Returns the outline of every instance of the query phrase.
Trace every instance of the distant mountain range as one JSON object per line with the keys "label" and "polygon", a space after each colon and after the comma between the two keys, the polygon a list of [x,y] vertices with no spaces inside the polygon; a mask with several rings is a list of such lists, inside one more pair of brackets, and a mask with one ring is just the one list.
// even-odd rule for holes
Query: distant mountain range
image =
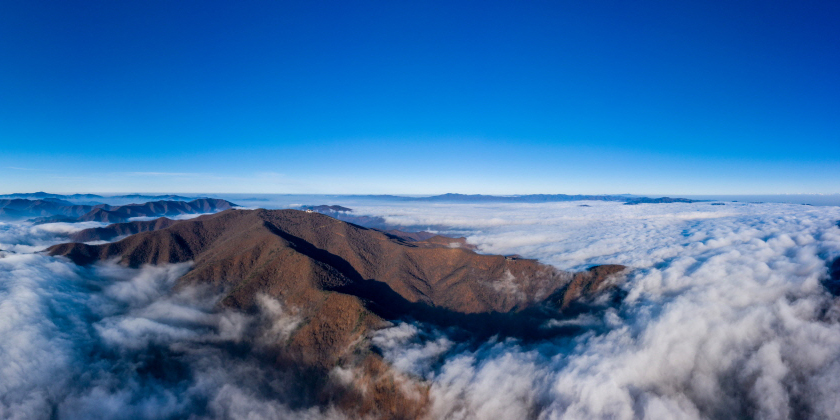
{"label": "distant mountain range", "polygon": [[555,194],[539,194],[506,196],[484,195],[477,194],[473,195],[447,193],[449,194],[418,198],[414,201],[443,202],[491,202],[514,203],[532,203],[551,202],[574,201],[627,201],[631,196],[619,195],[577,195]]}
{"label": "distant mountain range", "polygon": [[111,223],[125,222],[134,217],[149,217],[176,216],[185,214],[208,213],[225,210],[237,206],[233,203],[219,199],[198,199],[190,201],[153,201],[142,204],[131,204],[119,206],[113,206],[105,204],[93,205],[82,205],[51,197],[33,200],[27,199],[0,199],[0,218],[7,219],[22,219],[31,218],[34,223],[74,222],[93,221]]}
{"label": "distant mountain range", "polygon": [[[618,201],[628,205],[674,203],[691,203],[699,201],[681,198],[662,197],[658,198],[617,196],[579,196],[557,195],[534,195],[510,197],[504,196],[446,194],[438,196],[414,198],[408,197],[412,201],[467,203],[534,203],[556,201],[572,201],[592,199],[591,197],[598,197],[602,201]],[[305,205],[300,207],[301,210],[320,213],[347,222],[370,228],[386,231],[398,228],[389,223],[382,217],[376,216],[355,214],[351,208],[338,205]],[[438,230],[446,230],[451,227],[440,225],[422,227],[423,229]],[[407,197],[388,196],[368,196],[372,197],[394,197],[402,199]]]}
{"label": "distant mountain range", "polygon": [[469,203],[532,203],[578,201],[613,201],[617,202],[656,203],[685,202],[689,203],[699,201],[682,198],[671,198],[667,197],[653,198],[625,194],[617,195],[583,195],[549,194],[514,195],[508,196],[474,194],[475,195],[448,193],[446,194],[423,197],[413,197],[389,195],[357,195],[348,197],[378,200],[436,202]]}
{"label": "distant mountain range", "polygon": [[326,214],[327,213],[350,212],[352,211],[352,209],[345,207],[337,205],[319,205],[313,206],[307,205],[301,207],[301,210],[308,211],[314,211]]}
{"label": "distant mountain range", "polygon": [[24,199],[61,199],[65,200],[74,199],[88,199],[103,198],[102,196],[94,194],[74,194],[70,195],[52,194],[44,192],[36,192],[34,193],[19,193],[0,195],[0,198],[5,199],[13,199],[17,198]]}
{"label": "distant mountain range", "polygon": [[309,212],[315,212],[329,216],[342,221],[352,223],[360,226],[387,231],[388,230],[396,229],[397,226],[387,223],[384,218],[377,216],[360,215],[354,214],[351,208],[335,205],[306,205],[300,207],[301,210]]}
{"label": "distant mountain range", "polygon": [[92,210],[94,206],[83,205],[79,205],[66,201],[53,198],[38,199],[34,200],[17,198],[15,199],[0,199],[0,218],[7,219],[22,219],[34,217],[49,217],[54,216],[70,218],[76,218]]}
{"label": "distant mountain range", "polygon": [[651,204],[672,203],[692,203],[697,202],[702,200],[695,200],[683,198],[678,198],[664,197],[656,198],[641,197],[637,198],[633,198],[625,202],[625,205]]}
{"label": "distant mountain range", "polygon": [[[0,219],[18,219],[33,218],[36,223],[94,221],[115,223],[124,222],[133,217],[155,217],[220,211],[235,206],[228,201],[208,198],[195,199],[178,195],[151,195],[134,194],[107,196],[92,194],[76,194],[66,195],[37,192],[0,195]],[[473,203],[538,203],[589,200],[622,202],[628,205],[671,203],[691,203],[699,200],[666,197],[654,198],[625,195],[588,195],[542,194],[507,196],[451,194],[423,197],[412,197],[388,195],[344,196],[352,199],[385,200],[408,202]],[[353,214],[350,208],[337,205],[301,206],[301,209],[325,214],[338,219],[367,227],[384,230],[395,229],[393,225],[388,224],[382,217]],[[112,205],[99,203],[98,200],[111,200]],[[438,230],[446,228],[441,226],[427,228]],[[131,204],[115,205],[126,201]]]}
{"label": "distant mountain range", "polygon": [[[626,194],[610,195],[578,195],[556,194],[502,195],[492,195],[447,193],[440,195],[416,197],[410,196],[384,195],[350,195],[342,196],[353,199],[399,201],[470,203],[532,203],[578,201],[604,201],[627,202],[636,204],[647,203],[663,203],[682,202],[687,203],[701,201],[692,199],[663,197],[656,198]],[[20,193],[0,195],[0,199],[57,199],[70,201],[91,200],[170,200],[185,201],[209,197],[203,196],[190,197],[178,195],[155,195],[133,194],[106,196],[94,194],[76,194],[66,195],[37,192],[35,193]],[[250,198],[246,201],[267,201],[267,198]],[[332,209],[336,211],[343,211],[338,209]],[[312,209],[316,211],[323,209]]]}
{"label": "distant mountain range", "polygon": [[85,200],[108,199],[133,199],[150,201],[153,200],[175,200],[180,201],[193,200],[197,198],[207,198],[205,197],[189,197],[177,195],[153,195],[133,194],[123,195],[105,196],[94,194],[74,194],[68,195],[45,193],[47,192],[37,192],[33,193],[19,193],[0,195],[0,199],[49,199],[72,200]]}

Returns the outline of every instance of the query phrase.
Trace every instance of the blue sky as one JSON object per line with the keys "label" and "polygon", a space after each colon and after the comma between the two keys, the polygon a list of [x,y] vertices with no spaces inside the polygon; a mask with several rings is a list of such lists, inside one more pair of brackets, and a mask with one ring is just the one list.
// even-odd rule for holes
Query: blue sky
{"label": "blue sky", "polygon": [[714,194],[840,193],[840,2],[708,1],[359,2],[303,1],[299,2],[127,1],[54,2],[13,0],[0,3],[0,193],[21,191],[96,192],[427,193],[581,193]]}

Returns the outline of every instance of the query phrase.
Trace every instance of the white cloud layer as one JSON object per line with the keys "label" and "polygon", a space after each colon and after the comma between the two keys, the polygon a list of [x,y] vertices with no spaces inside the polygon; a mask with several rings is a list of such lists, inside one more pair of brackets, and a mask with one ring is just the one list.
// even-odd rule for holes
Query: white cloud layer
{"label": "white cloud layer", "polygon": [[66,233],[64,228],[2,225],[0,244],[20,242],[37,245],[16,245],[18,250],[0,257],[0,419],[18,420],[43,419],[298,419],[344,418],[332,408],[296,408],[287,403],[299,397],[294,385],[283,373],[259,361],[265,346],[288,334],[299,320],[271,298],[259,297],[263,312],[257,317],[213,308],[218,298],[199,289],[172,290],[173,282],[189,268],[189,263],[129,270],[110,263],[83,269],[63,259],[23,251],[49,245],[48,232]]}
{"label": "white cloud layer", "polygon": [[509,418],[569,419],[834,418],[840,410],[840,305],[819,283],[826,277],[826,261],[840,255],[839,208],[745,204],[719,206],[692,204],[625,206],[612,203],[588,203],[593,207],[578,207],[576,202],[538,205],[451,206],[370,208],[366,210],[406,225],[444,224],[473,230],[468,239],[487,252],[515,253],[538,258],[564,268],[599,263],[620,263],[636,267],[624,287],[628,294],[622,305],[598,315],[609,328],[588,332],[574,338],[525,343],[515,341],[487,342],[475,348],[455,345],[436,353],[444,333],[424,332],[404,324],[378,333],[392,339],[375,341],[393,365],[431,380],[434,405],[431,417],[458,419]]}
{"label": "white cloud layer", "polygon": [[[188,214],[183,214],[171,216],[164,216],[167,218],[173,220],[187,220],[191,219],[208,214],[213,214],[211,213],[190,213]],[[149,221],[158,219],[161,216],[140,216],[134,217],[128,219],[129,222],[138,221]]]}
{"label": "white cloud layer", "polygon": [[454,232],[467,235],[469,241],[487,253],[510,254],[516,253],[566,269],[578,269],[592,264],[617,263],[635,267],[647,267],[683,254],[685,247],[705,244],[712,247],[727,245],[715,240],[732,241],[754,234],[760,235],[790,229],[816,224],[823,228],[830,227],[840,216],[839,207],[816,207],[788,204],[765,204],[731,203],[721,206],[702,203],[647,204],[630,206],[612,202],[578,202],[533,204],[438,204],[394,203],[378,205],[354,206],[354,213],[381,216],[389,223],[420,228],[427,227],[449,227]]}
{"label": "white cloud layer", "polygon": [[[401,323],[374,334],[372,341],[397,370],[429,382],[432,400],[429,418],[460,419],[614,419],[835,418],[840,409],[840,305],[819,283],[826,277],[826,262],[840,255],[840,208],[776,204],[671,204],[626,206],[616,203],[563,203],[484,205],[424,205],[400,203],[353,208],[356,213],[377,215],[404,226],[444,226],[466,234],[483,252],[518,254],[565,268],[579,269],[592,264],[617,263],[634,267],[624,286],[627,296],[619,306],[600,312],[547,322],[546,327],[569,325],[596,326],[578,336],[526,342],[498,337],[485,342],[466,342],[428,325]],[[275,300],[261,299],[261,317],[213,311],[214,297],[195,289],[173,292],[170,284],[189,266],[179,265],[132,270],[106,264],[92,269],[81,269],[63,260],[32,253],[50,244],[61,233],[77,227],[0,224],[0,249],[11,250],[0,258],[0,419],[149,418],[230,418],[257,419],[341,417],[332,409],[301,408],[288,402],[295,385],[256,360],[262,345],[289,335],[301,320]],[[229,349],[243,346],[245,352],[234,356]]]}
{"label": "white cloud layer", "polygon": [[69,234],[85,229],[105,226],[105,224],[98,222],[66,223],[55,223],[35,225],[27,222],[9,223],[11,222],[0,222],[0,251],[29,253],[42,250],[55,243],[57,239]]}

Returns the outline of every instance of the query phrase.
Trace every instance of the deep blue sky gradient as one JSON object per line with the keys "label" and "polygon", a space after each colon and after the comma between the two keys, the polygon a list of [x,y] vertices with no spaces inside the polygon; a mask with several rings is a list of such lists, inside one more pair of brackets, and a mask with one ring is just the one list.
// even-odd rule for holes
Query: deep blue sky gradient
{"label": "deep blue sky gradient", "polygon": [[523,2],[281,1],[92,1],[70,2],[9,0],[0,3],[0,193],[29,190],[110,192],[115,191],[317,193],[591,193],[702,194],[840,193],[840,2],[746,1],[543,1]]}

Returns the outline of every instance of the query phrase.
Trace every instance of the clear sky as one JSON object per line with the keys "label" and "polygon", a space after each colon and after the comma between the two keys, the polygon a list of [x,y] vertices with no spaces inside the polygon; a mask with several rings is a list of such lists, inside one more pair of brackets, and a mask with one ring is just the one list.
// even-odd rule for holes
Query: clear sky
{"label": "clear sky", "polygon": [[834,1],[349,1],[61,1],[9,0],[0,2],[0,193],[46,190],[52,192],[130,192],[397,193],[620,193],[657,194],[839,193],[840,179],[840,2]]}

